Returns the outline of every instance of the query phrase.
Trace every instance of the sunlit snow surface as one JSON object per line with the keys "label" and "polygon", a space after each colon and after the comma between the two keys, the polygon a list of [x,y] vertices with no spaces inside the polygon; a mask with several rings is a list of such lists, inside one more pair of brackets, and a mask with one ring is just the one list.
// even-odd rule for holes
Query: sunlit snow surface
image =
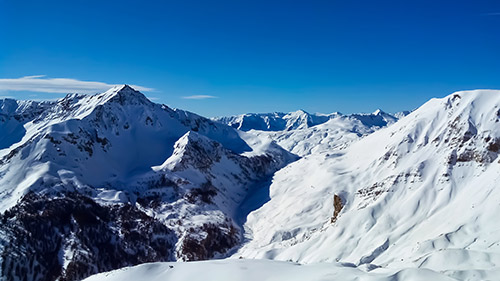
{"label": "sunlit snow surface", "polygon": [[392,270],[381,270],[369,273],[353,267],[327,263],[303,265],[293,263],[267,260],[216,260],[214,261],[179,263],[161,263],[145,264],[134,267],[117,270],[112,272],[99,274],[84,280],[87,281],[133,281],[137,280],[160,281],[224,281],[228,280],[235,281],[308,281],[331,280],[354,281],[448,281],[455,280],[430,270],[418,269],[405,269],[397,271]]}
{"label": "sunlit snow surface", "polygon": [[[141,99],[122,102],[118,88],[100,95],[67,99],[76,103],[67,111],[61,100],[55,112],[41,110],[50,104],[4,100],[0,107],[4,113],[15,111],[37,115],[37,110],[50,116],[28,117],[29,123],[9,119],[2,123],[2,131],[9,133],[0,137],[0,156],[8,164],[0,168],[0,196],[3,210],[13,205],[28,190],[49,192],[61,188],[92,191],[92,197],[102,203],[130,202],[132,192],[145,192],[145,183],[159,173],[173,179],[186,179],[186,188],[203,182],[203,169],[197,168],[199,151],[216,151],[221,158],[210,165],[210,173],[222,192],[213,200],[219,209],[244,225],[243,244],[234,249],[230,259],[203,262],[148,264],[93,276],[93,280],[500,280],[500,190],[498,186],[500,179],[500,91],[484,90],[456,93],[441,99],[432,99],[421,107],[388,127],[367,126],[360,119],[333,115],[318,125],[303,123],[303,112],[289,115],[298,117],[286,131],[238,131],[187,112],[166,108]],[[269,182],[255,182],[255,188],[248,186],[258,176],[244,171],[245,158],[269,153],[281,159],[274,169],[294,160],[282,148],[303,157],[278,171]],[[188,215],[187,223],[212,220],[218,216],[205,216],[202,209],[184,209],[185,204],[173,204],[173,211]],[[96,148],[88,158],[86,148],[67,144],[78,139],[67,139],[70,131],[83,131],[79,140],[96,139]],[[343,207],[335,222],[331,223],[334,195],[340,196]],[[164,220],[170,219],[166,208],[153,215]],[[104,137],[114,146],[100,144]],[[248,175],[237,182],[235,175]],[[60,157],[64,153],[77,158]],[[142,145],[129,151],[137,142]]]}

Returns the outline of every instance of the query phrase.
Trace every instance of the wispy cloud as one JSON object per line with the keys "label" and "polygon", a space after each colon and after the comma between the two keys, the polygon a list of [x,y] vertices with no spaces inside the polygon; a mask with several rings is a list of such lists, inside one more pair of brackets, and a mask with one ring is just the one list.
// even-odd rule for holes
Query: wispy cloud
{"label": "wispy cloud", "polygon": [[[19,78],[9,79],[0,79],[0,90],[9,91],[29,91],[34,92],[57,93],[93,93],[105,91],[112,87],[116,86],[118,84],[110,84],[102,82],[90,81],[84,81],[68,78],[48,78],[44,75],[37,75],[33,76],[27,76]],[[135,90],[146,92],[153,91],[153,89],[141,86],[131,85]]]}
{"label": "wispy cloud", "polygon": [[34,75],[30,76],[25,76],[21,78],[25,78],[24,79],[39,78],[46,77],[46,75]]}
{"label": "wispy cloud", "polygon": [[486,16],[500,16],[500,12],[493,12],[489,13],[484,13],[481,15]]}
{"label": "wispy cloud", "polygon": [[197,100],[206,99],[212,99],[217,98],[219,97],[208,95],[193,95],[191,96],[184,96],[181,98],[186,99],[193,99]]}

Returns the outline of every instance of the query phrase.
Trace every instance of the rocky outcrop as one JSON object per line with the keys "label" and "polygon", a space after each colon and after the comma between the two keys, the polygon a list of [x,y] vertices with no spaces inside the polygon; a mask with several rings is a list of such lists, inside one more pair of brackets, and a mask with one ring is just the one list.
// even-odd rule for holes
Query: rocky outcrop
{"label": "rocky outcrop", "polygon": [[2,273],[6,280],[79,280],[96,273],[147,262],[173,260],[173,247],[176,238],[171,230],[158,221],[132,205],[103,206],[98,204],[90,198],[76,193],[69,193],[57,198],[51,198],[30,192],[13,208],[5,212],[0,218],[0,228],[2,232]]}
{"label": "rocky outcrop", "polygon": [[341,211],[343,207],[343,205],[341,197],[339,195],[335,194],[333,200],[333,204],[334,210],[333,215],[331,218],[331,223],[335,223],[337,220],[338,216]]}
{"label": "rocky outcrop", "polygon": [[182,260],[191,261],[206,260],[226,252],[237,245],[240,241],[240,232],[232,223],[228,218],[224,223],[218,224],[210,223],[206,223],[197,228],[190,228],[182,242],[178,255]]}

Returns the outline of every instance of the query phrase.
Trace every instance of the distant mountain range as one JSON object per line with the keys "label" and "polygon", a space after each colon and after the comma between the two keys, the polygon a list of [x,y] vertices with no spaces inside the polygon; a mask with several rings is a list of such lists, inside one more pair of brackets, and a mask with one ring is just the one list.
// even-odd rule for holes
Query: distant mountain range
{"label": "distant mountain range", "polygon": [[338,112],[327,114],[311,114],[303,110],[298,111],[287,113],[262,113],[258,114],[254,113],[244,114],[235,116],[211,118],[213,120],[225,124],[242,131],[256,130],[271,131],[286,131],[309,128],[326,122],[332,119],[355,119],[360,121],[364,126],[371,127],[382,127],[395,122],[399,118],[410,112],[401,112],[395,115],[389,114],[377,109],[374,113],[368,114],[358,114],[344,115]]}

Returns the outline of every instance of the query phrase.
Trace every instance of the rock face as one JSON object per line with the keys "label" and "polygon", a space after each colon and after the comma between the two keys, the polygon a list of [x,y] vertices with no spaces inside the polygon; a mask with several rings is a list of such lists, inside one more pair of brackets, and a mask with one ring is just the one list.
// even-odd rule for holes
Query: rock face
{"label": "rock face", "polygon": [[[144,95],[125,85],[94,96],[71,95],[54,102],[35,102],[8,100],[0,100],[0,208],[2,212],[0,230],[1,276],[8,280],[79,280],[95,273],[136,264],[155,261],[202,260],[224,255],[242,240],[242,230],[234,220],[236,210],[254,183],[266,179],[279,169],[298,158],[273,144],[255,151],[241,138],[238,131],[230,127],[188,112],[152,103]],[[245,151],[252,155],[244,156]]]}
{"label": "rock face", "polygon": [[228,220],[225,224],[220,224],[206,223],[197,229],[193,228],[189,229],[187,237],[183,239],[181,247],[180,254],[186,261],[196,261],[209,259],[220,253],[223,253],[239,244],[240,240],[240,234],[238,229]]}
{"label": "rock face", "polygon": [[335,194],[333,200],[333,206],[334,210],[333,215],[331,219],[331,223],[335,223],[337,219],[339,214],[341,211],[343,207],[342,200],[339,195]]}
{"label": "rock face", "polygon": [[132,205],[108,206],[100,205],[90,198],[77,193],[70,193],[53,198],[33,193],[27,193],[18,204],[0,216],[0,228],[2,232],[2,276],[7,280],[79,280],[93,274],[145,262],[174,260],[173,251],[176,239],[175,233],[163,224]]}

